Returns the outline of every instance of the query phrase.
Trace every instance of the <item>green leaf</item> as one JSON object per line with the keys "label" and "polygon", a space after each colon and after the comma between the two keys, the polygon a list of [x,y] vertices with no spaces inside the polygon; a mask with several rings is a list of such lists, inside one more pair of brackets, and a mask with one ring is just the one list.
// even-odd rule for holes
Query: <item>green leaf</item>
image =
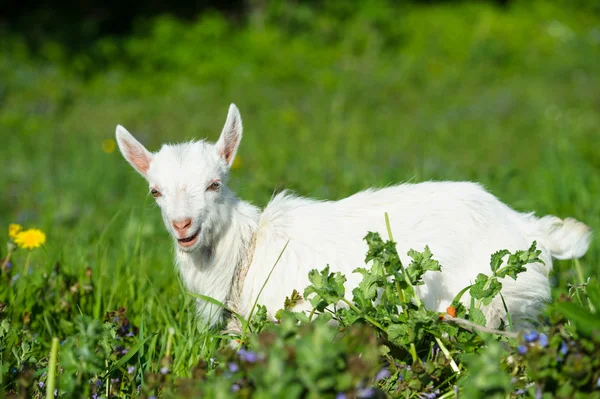
{"label": "green leaf", "polygon": [[487,322],[486,318],[482,311],[479,309],[475,308],[471,308],[469,311],[469,320],[476,324],[483,326],[485,326]]}
{"label": "green leaf", "polygon": [[596,280],[591,280],[586,286],[585,290],[587,295],[590,302],[593,306],[596,312],[600,311],[600,286]]}
{"label": "green leaf", "polygon": [[502,258],[511,253],[507,250],[500,250],[492,255],[490,264],[493,274],[495,274],[502,264],[503,263],[503,259]]}
{"label": "green leaf", "polygon": [[148,336],[143,340],[140,341],[132,348],[102,376],[101,379],[106,379],[111,373],[125,364],[140,350],[149,339],[150,339],[157,334],[155,333]]}
{"label": "green leaf", "polygon": [[573,302],[568,302],[566,301],[557,303],[553,306],[573,323],[580,334],[591,337],[594,331],[600,331],[600,316],[597,314],[593,314],[588,310]]}
{"label": "green leaf", "polygon": [[412,249],[408,251],[408,255],[412,258],[410,265],[406,268],[406,272],[413,286],[424,284],[421,277],[428,271],[442,271],[438,261],[432,259],[432,254],[428,246],[425,246],[423,252],[419,252]]}
{"label": "green leaf", "polygon": [[412,341],[412,334],[408,325],[404,324],[392,324],[386,329],[386,333],[390,341],[396,345],[401,346],[405,346],[409,345]]}
{"label": "green leaf", "polygon": [[502,287],[502,285],[496,277],[489,277],[485,275],[480,273],[477,277],[475,283],[471,287],[469,291],[472,298],[479,300],[481,300],[484,305],[488,305],[493,299],[500,291]]}
{"label": "green leaf", "polygon": [[537,244],[535,240],[527,251],[519,250],[509,256],[506,266],[500,269],[495,273],[497,277],[502,278],[508,275],[516,281],[517,275],[527,270],[525,265],[533,263],[544,263],[539,257],[542,251],[535,248]]}
{"label": "green leaf", "polygon": [[309,280],[312,284],[304,290],[303,296],[309,300],[313,307],[322,312],[329,305],[335,304],[344,298],[345,292],[344,284],[346,280],[345,276],[338,272],[334,273],[329,273],[329,265],[320,272],[314,269],[309,272]]}

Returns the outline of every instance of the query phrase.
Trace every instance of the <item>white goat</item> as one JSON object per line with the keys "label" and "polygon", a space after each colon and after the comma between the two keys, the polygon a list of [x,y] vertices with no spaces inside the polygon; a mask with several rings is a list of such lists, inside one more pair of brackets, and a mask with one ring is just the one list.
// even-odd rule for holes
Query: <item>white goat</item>
{"label": "white goat", "polygon": [[[120,125],[116,129],[117,142],[124,157],[149,183],[151,193],[161,209],[164,222],[175,243],[177,264],[184,282],[191,292],[201,294],[236,307],[236,311],[247,317],[265,282],[259,303],[266,305],[270,317],[283,306],[284,300],[295,289],[301,292],[309,283],[307,275],[312,268],[320,269],[329,264],[332,271],[340,271],[347,276],[346,294],[350,297],[361,276],[351,272],[363,264],[367,248],[363,238],[369,230],[387,237],[383,213],[388,212],[401,260],[406,264],[408,249],[422,250],[427,244],[442,267],[442,273],[427,273],[424,278],[426,284],[417,289],[426,306],[433,310],[444,311],[459,290],[473,282],[478,273],[489,273],[490,254],[501,249],[515,250],[526,249],[536,240],[544,264],[532,264],[516,281],[509,278],[503,279],[503,296],[514,323],[524,326],[537,315],[550,296],[548,276],[552,266],[552,258],[565,259],[582,257],[588,248],[592,232],[586,225],[571,218],[563,220],[553,216],[538,217],[514,211],[477,184],[468,182],[430,182],[398,185],[381,189],[369,189],[338,201],[320,201],[298,197],[285,192],[276,195],[263,211],[247,202],[237,199],[227,186],[228,174],[242,137],[242,122],[238,109],[232,104],[217,144],[201,141],[162,146],[159,152],[151,153]],[[490,325],[497,325],[506,315],[502,304],[497,297],[484,311]],[[199,301],[199,313],[212,325],[222,320],[222,308]],[[310,303],[306,301],[297,305],[296,310],[310,310]],[[281,253],[281,257],[267,282],[267,277]]]}

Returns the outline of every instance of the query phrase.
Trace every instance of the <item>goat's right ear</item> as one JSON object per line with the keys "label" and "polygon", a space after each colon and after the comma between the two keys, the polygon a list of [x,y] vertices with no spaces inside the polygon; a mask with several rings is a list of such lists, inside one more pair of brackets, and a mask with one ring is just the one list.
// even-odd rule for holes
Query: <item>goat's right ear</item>
{"label": "goat's right ear", "polygon": [[219,154],[226,162],[230,166],[232,165],[239,145],[241,141],[243,128],[242,123],[241,116],[237,107],[232,103],[229,108],[227,118],[220,137],[216,144],[216,147]]}
{"label": "goat's right ear", "polygon": [[116,132],[116,139],[120,150],[125,159],[143,176],[147,179],[147,174],[152,158],[152,154],[140,143],[121,125],[117,125]]}

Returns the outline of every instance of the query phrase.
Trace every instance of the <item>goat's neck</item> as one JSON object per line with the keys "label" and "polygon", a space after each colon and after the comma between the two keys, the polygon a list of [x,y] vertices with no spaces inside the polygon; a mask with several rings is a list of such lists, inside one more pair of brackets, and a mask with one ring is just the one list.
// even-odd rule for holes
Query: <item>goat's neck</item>
{"label": "goat's neck", "polygon": [[[193,293],[204,295],[225,303],[229,298],[235,274],[240,268],[244,268],[251,257],[253,239],[258,227],[258,222],[260,214],[259,209],[246,202],[232,198],[230,205],[230,219],[224,225],[222,232],[214,238],[211,246],[192,253],[176,250],[176,261],[179,267],[184,284]],[[199,309],[213,326],[219,320],[222,314],[213,307],[210,315]]]}

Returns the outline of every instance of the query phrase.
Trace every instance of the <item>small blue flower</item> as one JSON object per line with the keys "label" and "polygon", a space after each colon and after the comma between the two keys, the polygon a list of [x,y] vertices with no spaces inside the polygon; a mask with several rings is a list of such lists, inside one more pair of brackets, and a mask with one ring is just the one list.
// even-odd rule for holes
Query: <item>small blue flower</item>
{"label": "small blue flower", "polygon": [[526,392],[522,389],[520,389],[516,391],[515,394],[516,395],[521,395],[525,393]]}
{"label": "small blue flower", "polygon": [[133,337],[134,335],[134,333],[130,331],[130,333],[129,331],[126,335],[126,337]]}
{"label": "small blue flower", "polygon": [[454,389],[455,395],[458,395],[459,391],[459,389],[458,385],[454,385]]}
{"label": "small blue flower", "polygon": [[157,399],[156,396],[153,395],[148,398],[150,399]]}
{"label": "small blue flower", "polygon": [[384,367],[379,371],[375,377],[375,381],[377,381],[377,382],[383,379],[387,378],[391,375],[390,371],[386,368]]}
{"label": "small blue flower", "polygon": [[562,355],[566,355],[568,352],[568,345],[563,341],[562,341],[560,346],[559,351]]}
{"label": "small blue flower", "polygon": [[537,386],[536,388],[535,395],[535,399],[542,399],[543,395],[542,390],[540,386]]}
{"label": "small blue flower", "polygon": [[102,380],[98,379],[99,380],[96,380],[95,385],[98,389],[99,388],[101,387],[103,383]]}
{"label": "small blue flower", "polygon": [[357,395],[358,398],[371,398],[375,396],[375,390],[371,387],[367,388],[363,388],[358,390]]}
{"label": "small blue flower", "polygon": [[526,342],[532,342],[536,341],[539,337],[539,334],[535,330],[524,334],[524,338]]}
{"label": "small blue flower", "polygon": [[519,345],[517,349],[518,353],[522,355],[526,353],[527,353],[528,349],[527,347],[523,345]]}
{"label": "small blue flower", "polygon": [[45,385],[43,381],[39,381],[38,384],[39,388],[43,388]]}
{"label": "small blue flower", "polygon": [[539,345],[544,348],[548,346],[548,336],[545,334],[540,334],[539,339]]}
{"label": "small blue flower", "polygon": [[98,399],[98,394],[96,393],[94,393],[91,395],[91,399]]}
{"label": "small blue flower", "polygon": [[6,270],[10,270],[11,269],[13,265],[12,262],[9,261],[6,265]]}
{"label": "small blue flower", "polygon": [[254,352],[252,351],[248,351],[244,349],[239,349],[238,354],[242,360],[247,362],[250,363],[254,363],[259,359],[258,355]]}
{"label": "small blue flower", "polygon": [[228,365],[228,368],[230,372],[235,373],[238,371],[239,371],[239,367],[236,363],[232,362],[231,361]]}
{"label": "small blue flower", "polygon": [[133,366],[129,366],[127,369],[127,373],[129,374],[133,374],[134,370],[135,372],[135,367]]}
{"label": "small blue flower", "polygon": [[231,388],[232,392],[238,392],[240,390],[240,386],[236,383],[234,383]]}
{"label": "small blue flower", "polygon": [[169,370],[167,367],[163,367],[160,369],[160,373],[164,375],[168,374]]}
{"label": "small blue flower", "polygon": [[596,384],[596,388],[600,388],[600,376],[597,380]]}
{"label": "small blue flower", "polygon": [[337,393],[335,398],[338,399],[347,399],[347,395],[345,393],[341,392],[339,393]]}
{"label": "small blue flower", "polygon": [[114,384],[116,384],[120,382],[120,379],[118,378],[113,378],[115,379],[111,379],[111,383]]}

